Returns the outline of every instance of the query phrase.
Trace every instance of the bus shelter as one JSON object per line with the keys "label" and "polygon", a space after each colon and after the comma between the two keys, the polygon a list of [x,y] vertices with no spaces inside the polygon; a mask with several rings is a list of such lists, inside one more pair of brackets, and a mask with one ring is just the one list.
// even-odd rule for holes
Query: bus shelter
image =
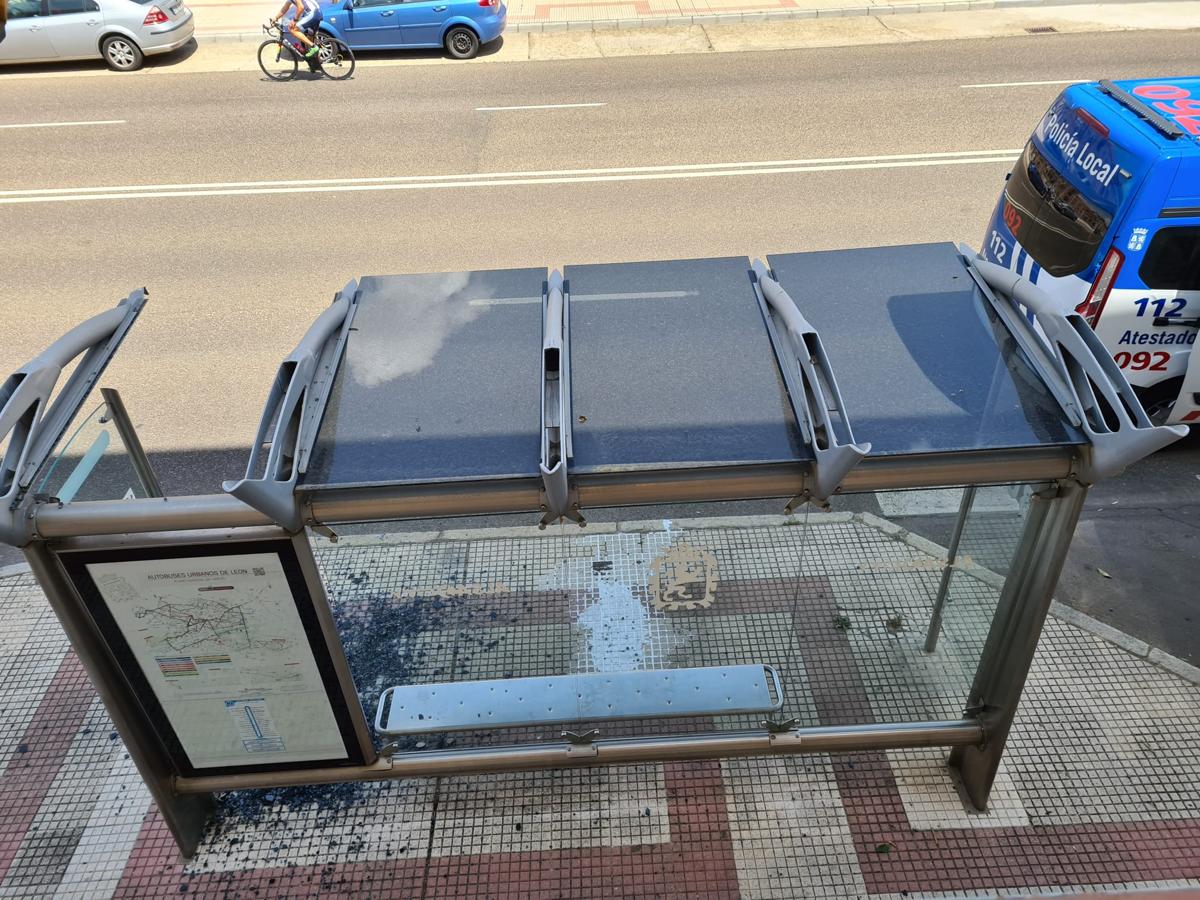
{"label": "bus shelter", "polygon": [[[286,785],[741,756],[946,746],[970,803],[984,808],[1087,488],[1187,432],[1151,424],[1122,374],[1077,314],[1063,314],[1031,283],[948,243],[769,256],[367,277],[342,289],[278,368],[242,478],[202,496],[165,496],[116,389],[85,404],[148,299],[143,290],[73,329],[8,379],[0,393],[0,437],[7,438],[0,475],[0,539],[22,549],[184,854],[194,851],[217,791]],[[953,499],[941,542],[909,537],[903,492]],[[964,674],[961,695],[933,694],[925,681],[929,666],[953,666]],[[733,502],[785,512],[774,517],[728,515]],[[424,531],[411,523],[449,519],[469,527]],[[371,542],[345,535],[370,522]]]}

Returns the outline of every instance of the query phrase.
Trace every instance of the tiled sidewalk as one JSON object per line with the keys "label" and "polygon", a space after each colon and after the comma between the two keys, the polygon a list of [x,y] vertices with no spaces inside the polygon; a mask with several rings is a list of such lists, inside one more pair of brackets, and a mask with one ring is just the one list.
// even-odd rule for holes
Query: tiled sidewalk
{"label": "tiled sidewalk", "polygon": [[[263,791],[232,798],[195,858],[184,865],[37,587],[27,574],[0,578],[0,897],[674,897],[825,897],[1078,892],[1087,889],[1200,887],[1200,687],[1059,618],[1048,623],[988,813],[965,808],[939,750],[694,762],[389,782],[311,792]],[[936,548],[867,513],[815,516],[807,529],[764,520],[600,526],[541,534],[452,532],[349,540],[317,551],[356,679],[368,704],[389,681],[487,677],[636,666],[770,662],[780,668],[788,689],[785,713],[809,724],[957,716],[998,592],[998,577],[981,567],[956,575],[939,650],[928,656],[920,648],[940,568]],[[744,716],[682,722],[682,730],[746,726]],[[667,591],[662,582],[689,567],[696,589]],[[995,548],[1003,519],[968,537]],[[535,729],[511,729],[504,739],[542,737]],[[605,736],[643,726],[606,723]],[[487,739],[467,734],[458,746]]]}

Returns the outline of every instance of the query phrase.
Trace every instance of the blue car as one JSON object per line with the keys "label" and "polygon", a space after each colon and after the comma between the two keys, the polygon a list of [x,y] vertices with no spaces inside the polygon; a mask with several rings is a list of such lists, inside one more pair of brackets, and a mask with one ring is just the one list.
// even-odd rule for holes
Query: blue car
{"label": "blue car", "polygon": [[481,46],[499,38],[505,27],[507,10],[503,0],[391,0],[342,0],[334,3],[323,4],[321,29],[339,38],[354,50],[373,49],[444,48],[449,55],[458,59],[471,59],[477,55]]}

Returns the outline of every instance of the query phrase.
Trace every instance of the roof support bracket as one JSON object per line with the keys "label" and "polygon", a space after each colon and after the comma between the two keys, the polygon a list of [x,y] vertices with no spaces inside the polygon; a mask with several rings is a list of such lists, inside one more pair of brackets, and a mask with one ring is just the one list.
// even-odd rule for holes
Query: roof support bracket
{"label": "roof support bracket", "polygon": [[305,472],[352,324],[358,298],[357,283],[352,281],[335,296],[332,304],[318,316],[295,349],[281,364],[263,412],[244,479],[224,482],[224,490],[249,506],[265,514],[288,531],[297,532],[304,526],[304,517],[295,490],[299,476]]}
{"label": "roof support bracket", "polygon": [[[1155,426],[1146,415],[1140,401],[1113,358],[1081,316],[1073,311],[1063,315],[1049,296],[1031,282],[1016,273],[978,257],[974,251],[964,245],[959,248],[966,263],[993,308],[1062,407],[1068,418],[1088,436],[1091,445],[1086,449],[1077,476],[1082,483],[1091,484],[1122,472],[1127,466],[1188,434],[1188,428],[1184,425]],[[1027,318],[1024,309],[1033,313],[1034,321]]]}
{"label": "roof support bracket", "polygon": [[847,474],[869,453],[871,444],[855,442],[833,370],[818,333],[800,312],[799,308],[762,261],[757,259],[752,262],[755,289],[784,378],[793,411],[805,442],[814,454],[812,479],[807,479],[804,493],[787,504],[789,512],[799,501],[811,501],[826,506],[829,497],[838,491]]}
{"label": "roof support bracket", "polygon": [[541,444],[539,468],[543,485],[541,504],[543,515],[538,526],[543,528],[552,522],[568,518],[582,526],[586,523],[580,511],[576,493],[569,483],[568,468],[572,453],[572,426],[570,372],[569,309],[569,287],[556,269],[551,274],[543,289],[542,308],[542,351]]}
{"label": "roof support bracket", "polygon": [[[0,385],[0,440],[9,439],[0,460],[0,541],[21,547],[32,537],[32,526],[24,512],[30,486],[109,363],[145,304],[147,292],[143,289],[132,293],[114,308],[92,317],[69,331]],[[82,357],[67,381],[51,403],[50,398],[63,371],[76,357]]]}

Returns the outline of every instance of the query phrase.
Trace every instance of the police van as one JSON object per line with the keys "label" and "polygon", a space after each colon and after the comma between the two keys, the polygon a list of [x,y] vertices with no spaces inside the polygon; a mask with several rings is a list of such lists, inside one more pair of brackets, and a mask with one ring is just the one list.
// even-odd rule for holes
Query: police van
{"label": "police van", "polygon": [[1200,357],[1193,353],[1200,321],[1200,78],[1191,77],[1076,84],[1063,91],[1044,115],[1007,180],[984,240],[983,257],[1029,279],[1063,306],[1083,314],[1139,394],[1148,413],[1159,423],[1200,422]]}

